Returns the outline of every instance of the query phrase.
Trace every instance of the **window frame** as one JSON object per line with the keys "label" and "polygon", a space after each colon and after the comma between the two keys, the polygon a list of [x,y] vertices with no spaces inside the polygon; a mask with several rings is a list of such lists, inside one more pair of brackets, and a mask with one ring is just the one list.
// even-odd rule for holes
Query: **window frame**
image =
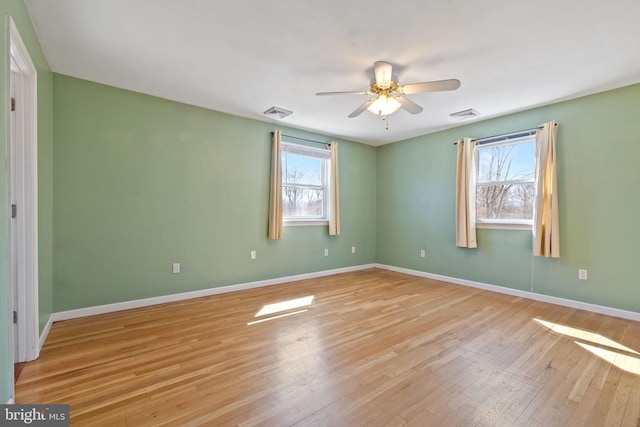
{"label": "window frame", "polygon": [[[536,182],[535,175],[535,152],[536,136],[535,131],[526,131],[515,135],[511,135],[498,138],[493,138],[483,143],[479,143],[474,147],[476,158],[476,181],[475,185],[476,195],[476,206],[478,205],[477,190],[481,187],[485,187],[501,185],[523,184],[532,183],[535,189]],[[534,167],[532,179],[514,179],[499,181],[479,182],[480,166],[480,160],[479,151],[484,150],[512,145],[526,144],[524,143],[534,143]],[[533,226],[533,217],[530,219],[492,219],[478,218],[476,214],[476,227],[482,229],[502,229],[525,230],[532,230]],[[534,196],[534,210],[535,208],[535,194]]]}
{"label": "window frame", "polygon": [[315,189],[319,188],[323,189],[323,217],[287,217],[283,208],[282,215],[283,226],[327,225],[329,220],[330,168],[331,157],[330,151],[325,148],[319,148],[293,142],[287,140],[283,138],[281,152],[281,162],[285,153],[322,160],[321,177],[322,185],[310,184],[286,183],[286,171],[284,166],[282,170],[282,183],[283,205],[284,207],[284,186],[292,186]]}

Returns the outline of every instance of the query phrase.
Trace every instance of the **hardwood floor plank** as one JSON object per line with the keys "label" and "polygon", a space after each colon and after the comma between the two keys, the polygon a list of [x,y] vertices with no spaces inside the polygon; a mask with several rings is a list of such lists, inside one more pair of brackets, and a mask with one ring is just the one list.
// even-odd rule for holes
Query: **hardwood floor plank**
{"label": "hardwood floor plank", "polygon": [[[640,323],[383,270],[373,269],[54,323],[39,360],[25,365],[16,384],[17,403],[70,403],[72,425],[112,426],[207,425],[321,426],[326,425],[413,426],[436,425],[532,425],[559,426],[604,425],[637,426],[640,419],[640,337]],[[258,312],[266,305],[312,296],[312,304],[258,317]]]}

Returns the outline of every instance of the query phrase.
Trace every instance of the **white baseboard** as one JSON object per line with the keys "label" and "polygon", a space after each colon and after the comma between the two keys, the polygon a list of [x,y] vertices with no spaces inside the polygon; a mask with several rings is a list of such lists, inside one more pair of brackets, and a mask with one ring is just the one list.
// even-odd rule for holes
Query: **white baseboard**
{"label": "white baseboard", "polygon": [[40,337],[40,349],[43,345],[53,322],[142,307],[231,292],[326,276],[372,268],[378,268],[451,283],[520,297],[598,313],[636,321],[640,321],[640,313],[609,307],[515,289],[479,282],[383,264],[366,264],[361,265],[277,278],[182,293],[110,304],[53,313]]}
{"label": "white baseboard", "polygon": [[37,353],[38,357],[40,352],[43,347],[49,332],[52,326],[53,322],[53,313],[49,318],[41,334],[40,333],[39,343],[39,347]]}
{"label": "white baseboard", "polygon": [[285,283],[295,281],[315,278],[337,274],[362,270],[376,267],[376,264],[365,264],[363,265],[355,266],[322,271],[278,278],[238,284],[176,294],[122,302],[53,313],[52,318],[53,322],[94,315],[154,305],[219,294],[255,288]]}
{"label": "white baseboard", "polygon": [[13,405],[14,403],[14,399],[12,398],[10,398],[7,402],[6,404],[9,405]]}
{"label": "white baseboard", "polygon": [[476,288],[520,297],[583,310],[636,321],[640,321],[640,313],[588,303],[525,291],[494,285],[446,276],[439,275],[421,271],[392,266],[381,264],[375,264],[376,268],[399,272],[412,275]]}

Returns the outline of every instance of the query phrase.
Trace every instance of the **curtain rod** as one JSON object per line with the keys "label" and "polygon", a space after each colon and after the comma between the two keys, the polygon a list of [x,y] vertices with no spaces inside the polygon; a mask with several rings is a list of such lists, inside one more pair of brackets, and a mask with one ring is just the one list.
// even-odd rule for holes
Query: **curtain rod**
{"label": "curtain rod", "polygon": [[[474,141],[480,145],[490,140],[498,138],[507,138],[511,136],[519,135],[524,134],[530,134],[536,131],[536,129],[542,129],[544,126],[539,126],[534,128],[503,134],[494,135],[482,138],[476,138],[471,140]],[[457,145],[457,141],[453,145]],[[557,126],[557,123],[554,125]]]}
{"label": "curtain rod", "polygon": [[[325,145],[329,144],[327,143],[329,142],[324,142],[312,140],[304,138],[294,136],[283,134],[281,134],[281,136],[294,139],[305,141],[307,142]],[[275,134],[273,133],[275,132],[271,132],[271,135]]]}

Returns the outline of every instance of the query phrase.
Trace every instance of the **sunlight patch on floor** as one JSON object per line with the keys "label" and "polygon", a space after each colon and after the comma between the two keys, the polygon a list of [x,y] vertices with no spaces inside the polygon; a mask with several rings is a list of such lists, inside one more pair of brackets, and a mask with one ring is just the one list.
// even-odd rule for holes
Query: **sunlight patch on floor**
{"label": "sunlight patch on floor", "polygon": [[265,305],[255,314],[255,317],[259,317],[271,314],[299,308],[309,306],[312,304],[314,297],[313,295],[279,302]]}
{"label": "sunlight patch on floor", "polygon": [[247,323],[248,326],[255,324],[306,312],[309,309],[304,309],[291,312],[288,311],[310,306],[313,303],[314,295],[307,296],[265,305],[256,313],[254,317],[260,317],[278,313],[283,313],[272,316]]}
{"label": "sunlight patch on floor", "polygon": [[636,355],[640,355],[638,352],[610,339],[605,337],[600,334],[534,318],[533,320],[552,331],[566,336],[595,344],[600,346],[588,344],[584,342],[574,341],[574,343],[598,357],[622,370],[636,375],[640,375],[640,358],[624,353],[628,353]]}
{"label": "sunlight patch on floor", "polygon": [[287,313],[282,314],[262,319],[254,321],[247,323],[248,326],[272,320],[289,316],[309,311],[307,309],[303,309],[298,311]]}
{"label": "sunlight patch on floor", "polygon": [[555,332],[563,335],[597,344],[640,355],[639,353],[617,342],[603,336],[597,333],[587,331],[574,328],[535,318],[533,320]]}
{"label": "sunlight patch on floor", "polygon": [[576,342],[575,343],[592,353],[622,370],[638,375],[640,375],[640,359],[638,358],[627,355],[606,349],[589,345],[584,343]]}

